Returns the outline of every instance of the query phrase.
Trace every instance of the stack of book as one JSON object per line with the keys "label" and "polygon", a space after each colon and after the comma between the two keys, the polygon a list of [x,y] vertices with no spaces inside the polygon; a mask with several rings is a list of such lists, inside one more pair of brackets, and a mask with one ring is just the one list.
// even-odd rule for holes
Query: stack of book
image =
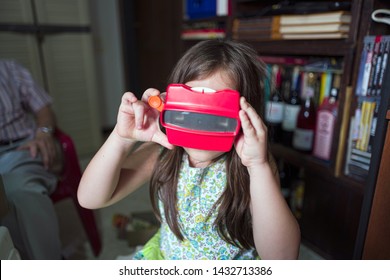
{"label": "stack of book", "polygon": [[266,16],[268,17],[252,18],[245,18],[241,19],[237,18],[233,21],[232,35],[233,39],[240,40],[250,40],[254,41],[273,40],[281,38],[279,31],[280,16]]}
{"label": "stack of book", "polygon": [[210,21],[210,22],[207,21],[203,22],[196,22],[184,24],[181,34],[181,39],[186,40],[195,40],[214,39],[221,38],[219,39],[225,38],[226,34],[224,25],[217,22]]}
{"label": "stack of book", "polygon": [[297,15],[277,15],[264,17],[235,19],[233,23],[232,33],[233,39],[259,41],[281,39],[292,39],[296,40],[303,39],[336,39],[348,37],[349,27],[351,20],[351,16],[349,12],[343,11],[335,11],[329,12],[311,14]]}
{"label": "stack of book", "polygon": [[357,100],[357,105],[354,116],[351,118],[346,166],[346,174],[358,177],[365,178],[368,174],[371,158],[373,138],[375,137],[378,110],[380,104],[383,78],[388,64],[388,58],[390,46],[390,36],[367,36],[364,40],[364,46],[360,63],[357,83],[355,93]]}
{"label": "stack of book", "polygon": [[335,39],[348,37],[349,27],[351,20],[351,16],[349,12],[343,11],[334,11],[330,12],[300,15],[280,15],[280,25],[279,30],[282,39]]}

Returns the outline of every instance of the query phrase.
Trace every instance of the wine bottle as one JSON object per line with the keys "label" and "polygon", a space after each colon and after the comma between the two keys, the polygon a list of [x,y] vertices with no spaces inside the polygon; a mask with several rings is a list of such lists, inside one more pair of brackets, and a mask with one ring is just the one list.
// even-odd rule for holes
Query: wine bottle
{"label": "wine bottle", "polygon": [[298,115],[296,127],[293,136],[293,148],[304,152],[311,153],[313,146],[315,129],[316,121],[316,111],[312,95],[307,93],[305,103],[302,103],[301,108]]}
{"label": "wine bottle", "polygon": [[281,138],[281,126],[283,118],[284,108],[284,104],[282,99],[280,89],[281,91],[281,68],[277,65],[272,65],[272,77],[274,84],[274,86],[270,96],[270,100],[266,103],[266,119],[268,126],[270,134],[270,142],[280,142]]}
{"label": "wine bottle", "polygon": [[317,113],[317,118],[314,147],[313,151],[313,155],[319,158],[326,160],[330,160],[333,137],[334,130],[338,112],[338,96],[340,88],[340,75],[335,74],[333,81],[332,86],[329,97],[325,98]]}
{"label": "wine bottle", "polygon": [[289,94],[287,99],[285,103],[285,108],[283,120],[282,125],[282,141],[284,145],[291,146],[292,142],[293,134],[296,126],[297,118],[300,108],[301,101],[300,99],[301,79],[301,75],[300,70],[298,66],[294,67],[291,79],[291,85]]}

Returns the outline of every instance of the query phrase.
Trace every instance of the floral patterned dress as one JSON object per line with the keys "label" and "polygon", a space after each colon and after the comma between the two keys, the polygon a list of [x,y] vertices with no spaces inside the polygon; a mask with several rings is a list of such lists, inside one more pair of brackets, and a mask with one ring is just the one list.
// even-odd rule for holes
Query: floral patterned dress
{"label": "floral patterned dress", "polygon": [[[226,185],[226,171],[225,158],[222,158],[218,161],[204,168],[194,168],[189,165],[188,155],[184,154],[178,182],[177,199],[178,197],[178,217],[184,240],[180,241],[170,229],[164,218],[159,232],[152,242],[155,250],[160,250],[159,254],[160,258],[174,260],[195,259],[204,260],[211,259],[215,260],[232,259],[257,259],[257,254],[255,250],[243,250],[224,241],[218,234],[217,230],[213,225],[218,211],[214,211],[209,219],[206,219],[214,204],[222,194]],[[150,250],[148,242],[142,251],[136,253],[134,259],[148,259],[146,251]],[[160,201],[160,210],[163,214],[163,208]]]}

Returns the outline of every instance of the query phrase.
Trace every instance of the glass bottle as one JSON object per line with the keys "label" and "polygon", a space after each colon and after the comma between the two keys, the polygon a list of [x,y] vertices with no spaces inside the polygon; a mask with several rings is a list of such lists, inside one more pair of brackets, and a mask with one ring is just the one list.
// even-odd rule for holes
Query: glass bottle
{"label": "glass bottle", "polygon": [[319,158],[326,160],[330,160],[331,155],[331,151],[333,139],[333,134],[337,117],[338,111],[338,96],[340,88],[340,75],[335,74],[329,98],[325,98],[317,113],[317,118],[314,148],[313,151],[313,155]]}
{"label": "glass bottle", "polygon": [[310,153],[313,147],[315,129],[316,121],[316,110],[313,99],[313,95],[307,94],[305,101],[302,105],[297,118],[297,122],[295,130],[293,136],[293,148],[294,148],[300,151]]}
{"label": "glass bottle", "polygon": [[301,99],[300,101],[301,78],[301,74],[300,70],[298,66],[294,67],[291,79],[291,88],[287,99],[285,103],[285,109],[284,116],[282,124],[282,141],[284,145],[291,146],[292,142],[293,134],[296,127],[297,117],[300,109]]}
{"label": "glass bottle", "polygon": [[273,65],[272,70],[272,77],[274,82],[274,86],[270,96],[270,100],[266,103],[266,119],[268,126],[270,134],[270,138],[271,142],[280,142],[281,136],[281,126],[283,118],[284,108],[284,104],[282,99],[280,89],[281,91],[281,68],[277,65]]}

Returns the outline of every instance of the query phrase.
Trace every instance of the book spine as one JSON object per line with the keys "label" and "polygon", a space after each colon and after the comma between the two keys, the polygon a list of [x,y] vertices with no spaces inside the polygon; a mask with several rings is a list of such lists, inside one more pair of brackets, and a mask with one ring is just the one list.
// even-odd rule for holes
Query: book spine
{"label": "book spine", "polygon": [[345,155],[346,148],[346,144],[350,141],[347,142],[348,133],[348,129],[349,115],[352,98],[353,92],[352,87],[347,87],[346,90],[345,94],[345,98],[344,107],[342,111],[342,118],[340,130],[339,135],[339,139],[337,152],[335,164],[335,177],[339,177],[342,172],[342,162]]}
{"label": "book spine", "polygon": [[256,18],[244,19],[235,19],[233,23],[232,34],[233,39],[240,40],[261,40],[280,39],[281,37],[279,29],[280,16],[271,16],[269,17]]}
{"label": "book spine", "polygon": [[361,96],[362,94],[362,86],[363,78],[365,71],[365,64],[367,59],[368,51],[368,44],[366,40],[365,39],[361,56],[357,81],[356,90],[356,94],[357,96]]}
{"label": "book spine", "polygon": [[216,15],[219,16],[226,16],[230,15],[230,11],[229,8],[230,4],[230,0],[216,0]]}
{"label": "book spine", "polygon": [[370,37],[366,37],[365,42],[366,49],[367,51],[366,60],[365,60],[363,73],[361,87],[361,96],[366,96],[368,87],[369,79],[371,71],[372,63],[373,50],[374,46],[374,42],[375,38],[371,36]]}
{"label": "book spine", "polygon": [[386,37],[383,37],[383,54],[381,70],[380,69],[378,85],[376,94],[377,96],[381,96],[382,86],[383,81],[384,73],[386,69],[389,54],[390,44],[390,39],[388,36],[384,36]]}
{"label": "book spine", "polygon": [[380,66],[378,63],[379,56],[380,54],[381,36],[376,36],[375,39],[373,47],[373,51],[370,72],[368,80],[367,91],[366,96],[371,96],[375,94],[375,80],[376,72],[378,67],[376,66]]}
{"label": "book spine", "polygon": [[381,36],[381,40],[379,43],[379,47],[377,59],[375,65],[375,70],[373,78],[373,82],[371,88],[371,93],[373,96],[377,96],[380,95],[379,85],[379,81],[380,75],[382,68],[382,63],[384,52],[384,48],[385,44],[383,39]]}
{"label": "book spine", "polygon": [[321,105],[324,99],[329,96],[329,95],[331,84],[333,74],[330,72],[323,72],[322,74],[321,72],[320,85],[320,91],[318,104]]}

